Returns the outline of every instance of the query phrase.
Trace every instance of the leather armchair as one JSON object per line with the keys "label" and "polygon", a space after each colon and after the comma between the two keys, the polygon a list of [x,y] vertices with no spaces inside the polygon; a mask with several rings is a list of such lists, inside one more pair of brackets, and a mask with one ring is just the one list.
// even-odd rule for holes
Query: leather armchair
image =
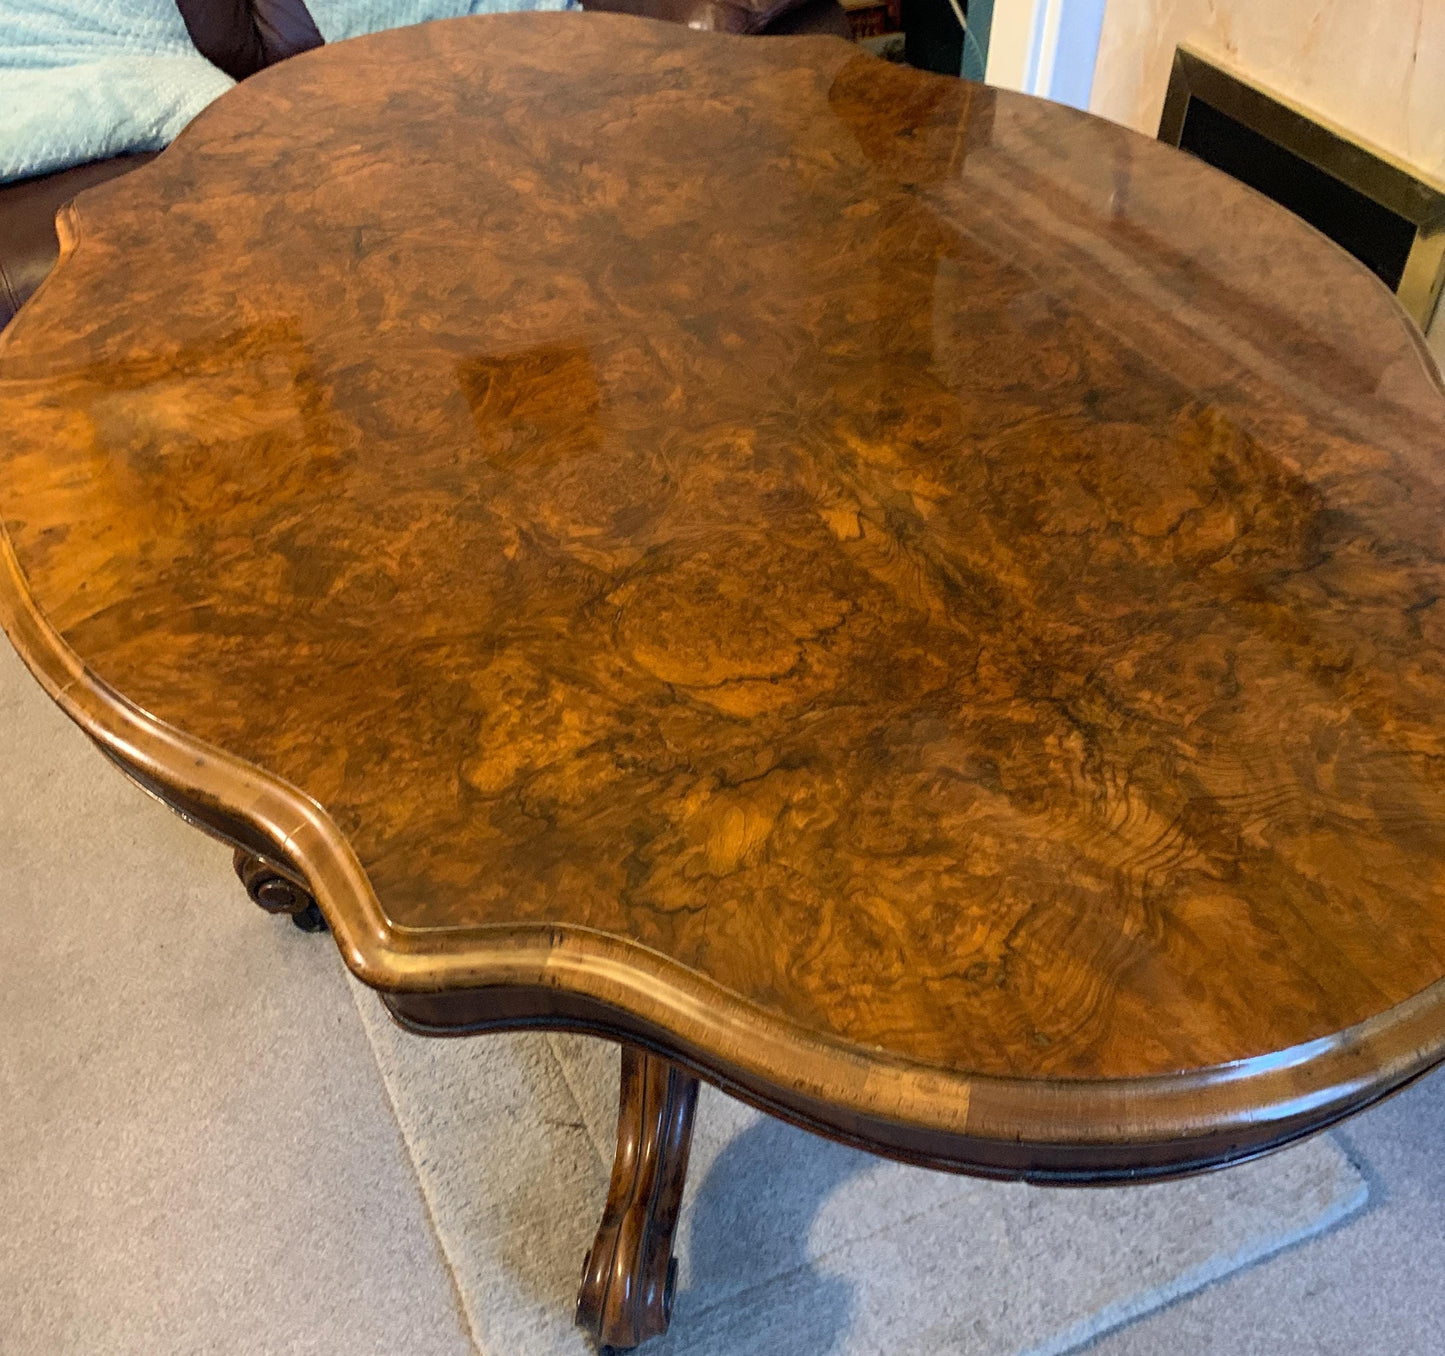
{"label": "leather armchair", "polygon": [[289,56],[322,45],[324,40],[303,0],[175,0],[196,50],[237,81]]}
{"label": "leather armchair", "polygon": [[[123,174],[154,158],[151,153],[120,156],[0,186],[0,328],[4,327],[52,268],[60,251],[54,225],[56,212],[82,190]],[[303,0],[176,0],[196,50],[238,81],[273,63],[324,42]],[[696,28],[737,33],[829,33],[848,37],[846,18],[837,0],[583,0],[583,9],[619,12],[683,23]]]}
{"label": "leather armchair", "polygon": [[58,210],[81,191],[132,170],[154,158],[154,152],[116,157],[0,186],[0,328],[4,327],[46,276],[58,257],[59,247],[54,222]]}
{"label": "leather armchair", "polygon": [[751,34],[827,33],[848,38],[850,34],[845,14],[837,0],[743,0],[582,0],[583,10],[622,13],[680,23],[701,30]]}

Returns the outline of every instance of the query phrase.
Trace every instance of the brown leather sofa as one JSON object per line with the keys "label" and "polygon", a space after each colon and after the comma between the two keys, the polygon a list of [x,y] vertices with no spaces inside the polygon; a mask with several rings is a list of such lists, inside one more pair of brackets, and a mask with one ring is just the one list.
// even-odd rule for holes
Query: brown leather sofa
{"label": "brown leather sofa", "polygon": [[[0,186],[0,328],[5,326],[54,265],[59,249],[54,223],[56,211],[83,189],[128,172],[154,158],[153,153],[120,156]],[[324,42],[303,0],[176,0],[192,41],[200,53],[238,81],[273,63]],[[848,25],[838,0],[583,0],[583,9],[625,13],[686,24],[699,29],[758,34],[827,33],[848,37]]]}

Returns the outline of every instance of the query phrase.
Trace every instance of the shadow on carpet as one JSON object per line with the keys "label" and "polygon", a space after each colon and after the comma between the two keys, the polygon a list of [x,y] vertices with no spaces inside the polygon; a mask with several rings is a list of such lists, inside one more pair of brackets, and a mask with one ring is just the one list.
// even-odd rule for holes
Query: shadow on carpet
{"label": "shadow on carpet", "polygon": [[[891,1163],[786,1126],[704,1086],[699,1103],[687,1192],[678,1233],[679,1282],[671,1333],[643,1348],[653,1356],[847,1356],[905,1352],[915,1356],[1063,1356],[1103,1333],[1339,1222],[1363,1206],[1368,1185],[1330,1137],[1323,1136],[1255,1163],[1182,1182],[1088,1190],[1046,1189],[988,1182]],[[617,1048],[588,1038],[535,1032],[443,1040],[410,1036],[393,1025],[372,993],[353,983],[355,996],[476,1340],[484,1356],[584,1356],[592,1347],[571,1321],[581,1264],[600,1216],[616,1141]]]}

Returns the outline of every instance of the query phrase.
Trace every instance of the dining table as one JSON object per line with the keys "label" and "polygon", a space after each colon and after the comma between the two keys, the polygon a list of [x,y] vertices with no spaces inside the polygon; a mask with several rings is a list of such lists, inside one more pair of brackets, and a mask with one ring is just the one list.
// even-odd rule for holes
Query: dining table
{"label": "dining table", "polygon": [[1063,1186],[1150,1180],[1238,1163],[1306,1137],[1395,1091],[1445,1059],[1445,391],[1422,337],[1377,277],[1287,210],[1178,149],[1061,104],[886,62],[837,37],[738,37],[612,14],[522,13],[422,23],[308,51],[240,82],[143,169],[84,193],[60,214],[61,261],[0,338],[0,619],[37,681],[124,774],[230,848],[251,899],[322,933],[405,1028],[443,1037],[531,1027],[582,1031],[623,1044],[617,1155],[601,1225],[584,1265],[577,1317],[603,1347],[628,1348],[667,1329],[676,1277],[672,1257],[699,1078],[819,1135],[937,1169]]}

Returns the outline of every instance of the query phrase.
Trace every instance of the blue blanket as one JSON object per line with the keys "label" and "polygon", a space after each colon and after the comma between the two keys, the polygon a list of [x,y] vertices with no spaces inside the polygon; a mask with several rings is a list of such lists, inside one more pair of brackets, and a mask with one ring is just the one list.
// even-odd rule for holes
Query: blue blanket
{"label": "blue blanket", "polygon": [[0,181],[36,174],[127,151],[163,148],[199,111],[231,85],[231,80],[197,53],[172,0],[9,0],[0,7]]}
{"label": "blue blanket", "polygon": [[[195,51],[173,0],[5,0],[0,6],[0,183],[121,153],[164,148],[201,109],[234,83]],[[324,38],[330,42],[385,28],[472,13],[572,8],[576,0],[310,0],[309,7]]]}

